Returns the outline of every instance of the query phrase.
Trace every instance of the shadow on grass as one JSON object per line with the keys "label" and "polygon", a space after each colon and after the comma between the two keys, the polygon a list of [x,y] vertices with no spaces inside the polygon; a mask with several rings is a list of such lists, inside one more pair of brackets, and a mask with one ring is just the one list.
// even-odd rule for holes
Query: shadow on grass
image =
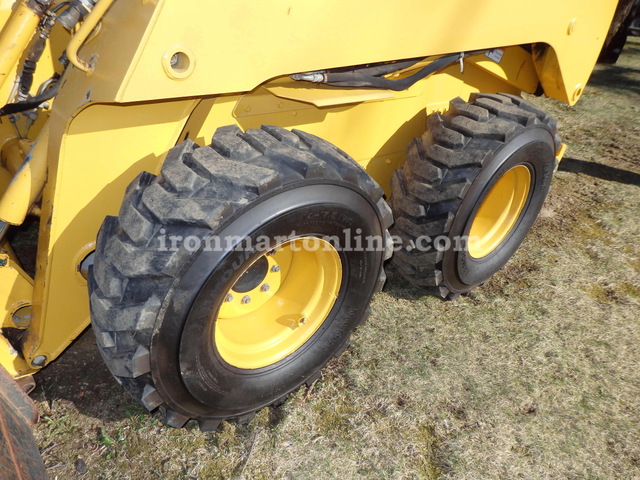
{"label": "shadow on grass", "polygon": [[640,174],[633,172],[592,162],[570,158],[564,158],[560,164],[559,169],[561,171],[587,175],[609,181],[625,184],[634,185],[640,187]]}
{"label": "shadow on grass", "polygon": [[81,335],[73,343],[60,357],[34,376],[37,386],[36,390],[30,395],[37,401],[44,401],[55,410],[55,403],[61,400],[71,402],[80,413],[86,416],[104,421],[118,421],[128,417],[132,411],[139,411],[137,404],[117,383],[108,370],[99,353],[93,332],[90,328]]}
{"label": "shadow on grass", "polygon": [[[597,86],[601,88],[622,93],[632,93],[640,95],[640,69],[632,67],[619,65],[609,65],[604,68],[597,68],[592,74],[589,80],[589,84]],[[640,44],[628,44],[625,48],[625,54],[640,55]]]}

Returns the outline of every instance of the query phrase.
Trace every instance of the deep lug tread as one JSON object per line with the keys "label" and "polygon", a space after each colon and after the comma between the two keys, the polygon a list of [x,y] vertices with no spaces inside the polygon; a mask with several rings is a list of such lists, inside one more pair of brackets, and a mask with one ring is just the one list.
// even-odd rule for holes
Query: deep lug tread
{"label": "deep lug tread", "polygon": [[206,183],[206,180],[200,176],[192,169],[185,164],[186,159],[193,153],[196,147],[195,143],[191,141],[186,141],[171,149],[168,153],[161,170],[162,175],[166,183],[172,191],[178,193],[195,191]]}
{"label": "deep lug tread", "polygon": [[465,102],[461,98],[457,97],[451,101],[450,105],[451,107],[451,111],[457,114],[465,116],[477,121],[488,121],[490,118],[490,113],[487,109]]}
{"label": "deep lug tread", "polygon": [[516,122],[525,127],[533,124],[537,119],[536,115],[520,108],[513,104],[506,104],[498,102],[492,98],[480,97],[476,100],[476,104],[480,107],[483,107],[487,111],[500,117],[506,119]]}
{"label": "deep lug tread", "polygon": [[[189,141],[171,150],[159,177],[142,172],[129,187],[121,208],[120,217],[107,217],[99,234],[96,252],[99,257],[89,279],[92,321],[100,352],[117,381],[149,411],[161,409],[163,421],[169,426],[180,428],[191,419],[179,409],[170,406],[157,389],[151,373],[150,348],[157,316],[166,294],[188,255],[183,248],[173,249],[169,240],[173,236],[192,236],[204,240],[244,205],[272,191],[314,178],[347,181],[372,203],[384,229],[392,224],[392,212],[383,199],[382,189],[345,153],[323,140],[303,132],[269,126],[243,133],[236,125],[217,129],[210,147],[197,147]],[[197,419],[203,431],[215,430],[222,419],[205,418]],[[256,413],[252,412],[228,419],[248,423]],[[385,236],[387,255],[392,250],[391,236],[386,231]],[[322,373],[317,370],[306,383],[312,384]],[[381,268],[378,285],[383,286],[385,275]],[[274,157],[286,160],[286,165],[272,161]],[[287,393],[274,403],[286,399]],[[364,311],[360,320],[367,318]]]}
{"label": "deep lug tread", "polygon": [[463,116],[457,116],[451,120],[450,125],[465,136],[495,140],[502,142],[506,142],[516,134],[520,130],[518,125],[498,117],[494,118],[491,123],[482,123]]}
{"label": "deep lug tread", "polygon": [[434,238],[440,235],[446,236],[450,231],[454,217],[468,188],[472,184],[484,165],[498,149],[526,128],[540,124],[553,132],[556,151],[561,147],[561,141],[557,133],[557,123],[552,117],[518,96],[499,94],[476,93],[471,95],[470,103],[458,98],[451,100],[449,111],[445,114],[435,113],[427,118],[428,129],[422,137],[413,141],[408,147],[404,168],[395,172],[391,180],[392,200],[392,210],[396,221],[391,232],[402,239],[403,249],[393,254],[392,263],[398,272],[411,283],[444,298],[452,298],[458,295],[443,284],[442,255],[437,252],[422,253],[404,249],[414,245],[418,238],[426,235]]}
{"label": "deep lug tread", "polygon": [[284,144],[287,145],[298,148],[300,147],[300,140],[299,136],[292,132],[288,130],[274,126],[264,125],[260,128],[268,133]]}
{"label": "deep lug tread", "polygon": [[198,420],[199,429],[203,432],[213,432],[217,431],[221,423],[221,421],[216,419],[200,419],[202,420]]}
{"label": "deep lug tread", "polygon": [[464,134],[447,127],[444,119],[438,112],[429,117],[427,121],[430,134],[437,143],[447,148],[457,150],[461,149],[465,146],[466,140]]}
{"label": "deep lug tread", "polygon": [[407,150],[407,159],[411,158],[411,161],[406,161],[404,165],[404,170],[406,177],[422,179],[429,182],[437,182],[443,179],[443,170],[433,163],[420,162],[417,160],[426,156],[422,139],[415,138],[412,142]]}
{"label": "deep lug tread", "polygon": [[321,371],[317,371],[312,375],[305,381],[305,386],[310,387],[322,377],[322,373]]}
{"label": "deep lug tread", "polygon": [[447,169],[451,169],[461,167],[473,167],[471,166],[481,167],[489,153],[485,150],[467,150],[460,152],[449,149],[437,144],[430,144],[425,151],[425,157],[416,159],[416,163],[425,163],[423,159],[429,159],[430,163],[438,165]]}
{"label": "deep lug tread", "polygon": [[244,415],[238,416],[232,419],[233,420],[238,424],[240,425],[244,425],[248,424],[255,418],[256,412],[251,412]]}
{"label": "deep lug tread", "polygon": [[185,426],[190,419],[189,417],[181,414],[172,410],[167,409],[164,413],[164,423],[168,426],[174,428],[181,428]]}
{"label": "deep lug tread", "polygon": [[382,291],[387,279],[386,273],[384,271],[379,277],[377,281],[376,285],[374,289],[374,293],[378,293]]}
{"label": "deep lug tread", "polygon": [[[272,170],[255,165],[241,163],[223,158],[212,149],[202,148],[189,157],[190,163],[211,181],[215,179],[216,184],[227,184],[230,198],[241,197],[246,192],[257,196],[280,186],[281,182],[277,173]],[[201,188],[193,195],[197,198],[210,193],[207,186]]]}
{"label": "deep lug tread", "polygon": [[393,192],[402,192],[394,197],[394,207],[401,210],[411,216],[417,218],[426,216],[426,210],[425,206],[414,201],[411,201],[406,187],[406,183],[404,179],[404,172],[398,170],[392,175],[391,184]]}
{"label": "deep lug tread", "polygon": [[452,184],[438,185],[434,187],[433,185],[421,182],[412,182],[409,187],[409,193],[427,203],[436,203],[440,201],[448,201],[462,198],[464,194],[470,185],[471,182],[465,181]]}
{"label": "deep lug tread", "polygon": [[144,190],[142,201],[147,209],[158,219],[162,219],[171,223],[204,227],[211,227],[217,225],[221,220],[231,213],[233,209],[229,203],[213,199],[201,199],[177,198],[165,189],[159,184],[155,184]]}
{"label": "deep lug tread", "polygon": [[142,190],[156,180],[156,176],[146,172],[141,172],[127,188],[127,193],[121,207],[119,215],[119,223],[130,239],[137,244],[145,244],[148,238],[152,237],[154,233],[155,223],[140,207],[140,194]]}
{"label": "deep lug tread", "polygon": [[164,403],[158,391],[150,385],[145,385],[141,397],[141,402],[146,409],[150,411],[154,410]]}
{"label": "deep lug tread", "polygon": [[242,139],[243,132],[237,125],[219,127],[214,134],[211,145],[213,149],[225,157],[245,163],[251,163],[251,161],[260,155],[260,152],[251,147],[247,142]]}

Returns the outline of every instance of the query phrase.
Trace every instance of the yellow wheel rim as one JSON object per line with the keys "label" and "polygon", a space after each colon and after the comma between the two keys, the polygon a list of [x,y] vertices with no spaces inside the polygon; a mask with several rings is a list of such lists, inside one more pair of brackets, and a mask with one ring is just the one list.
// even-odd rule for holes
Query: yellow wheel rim
{"label": "yellow wheel rim", "polygon": [[215,345],[222,358],[230,365],[244,369],[257,369],[276,363],[297,350],[312,337],[326,319],[334,305],[341,286],[342,268],[339,254],[330,243],[316,237],[301,237],[282,244],[247,267],[241,276],[226,294],[219,312],[215,329]]}
{"label": "yellow wheel rim", "polygon": [[482,203],[474,219],[469,233],[468,248],[469,255],[473,258],[482,258],[493,252],[507,236],[515,224],[521,213],[528,197],[531,181],[531,174],[527,166],[519,165],[506,172],[493,187]]}

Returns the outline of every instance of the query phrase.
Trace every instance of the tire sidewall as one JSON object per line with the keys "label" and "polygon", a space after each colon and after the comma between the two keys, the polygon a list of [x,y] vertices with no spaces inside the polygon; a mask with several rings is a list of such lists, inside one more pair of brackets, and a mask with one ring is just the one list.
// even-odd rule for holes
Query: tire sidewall
{"label": "tire sidewall", "polygon": [[[443,256],[443,278],[445,286],[453,293],[463,293],[486,281],[506,264],[521,244],[537,217],[547,196],[556,164],[553,134],[549,128],[543,125],[537,125],[526,130],[512,139],[487,160],[482,169],[467,191],[454,219],[449,234],[451,245],[465,245],[463,249],[446,251]],[[468,238],[473,221],[484,200],[500,178],[511,169],[519,165],[526,166],[531,174],[531,182],[527,200],[518,219],[504,240],[489,254],[484,257],[477,259],[470,256],[465,243],[458,240]]]}
{"label": "tire sidewall", "polygon": [[[342,281],[338,298],[327,318],[309,340],[296,351],[273,365],[253,370],[238,369],[226,363],[216,351],[214,339],[216,313],[229,289],[239,277],[245,267],[266,252],[243,248],[221,251],[202,249],[192,254],[188,265],[175,282],[158,322],[151,349],[151,364],[154,381],[172,407],[192,417],[226,418],[252,412],[276,401],[306,381],[334,356],[364,315],[382,267],[383,251],[339,251],[342,267]],[[307,184],[277,192],[253,202],[216,234],[222,238],[247,237],[251,238],[296,235],[341,236],[345,230],[360,228],[362,237],[370,235],[383,238],[383,232],[374,205],[359,193],[344,185]]]}

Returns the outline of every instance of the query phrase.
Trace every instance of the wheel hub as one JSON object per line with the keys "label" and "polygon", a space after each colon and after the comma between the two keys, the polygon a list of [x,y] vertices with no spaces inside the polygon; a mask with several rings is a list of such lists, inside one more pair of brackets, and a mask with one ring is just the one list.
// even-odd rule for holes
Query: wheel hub
{"label": "wheel hub", "polygon": [[300,237],[280,245],[248,266],[238,280],[225,294],[225,300],[220,308],[215,329],[215,345],[222,358],[232,366],[245,369],[261,368],[277,362],[299,349],[318,329],[330,313],[340,290],[342,271],[340,256],[330,243],[316,237]]}
{"label": "wheel hub", "polygon": [[529,194],[531,182],[531,174],[529,168],[523,165],[519,165],[507,171],[496,183],[483,201],[474,219],[469,233],[468,250],[470,256],[477,259],[485,257],[495,250],[509,234],[522,212]]}

